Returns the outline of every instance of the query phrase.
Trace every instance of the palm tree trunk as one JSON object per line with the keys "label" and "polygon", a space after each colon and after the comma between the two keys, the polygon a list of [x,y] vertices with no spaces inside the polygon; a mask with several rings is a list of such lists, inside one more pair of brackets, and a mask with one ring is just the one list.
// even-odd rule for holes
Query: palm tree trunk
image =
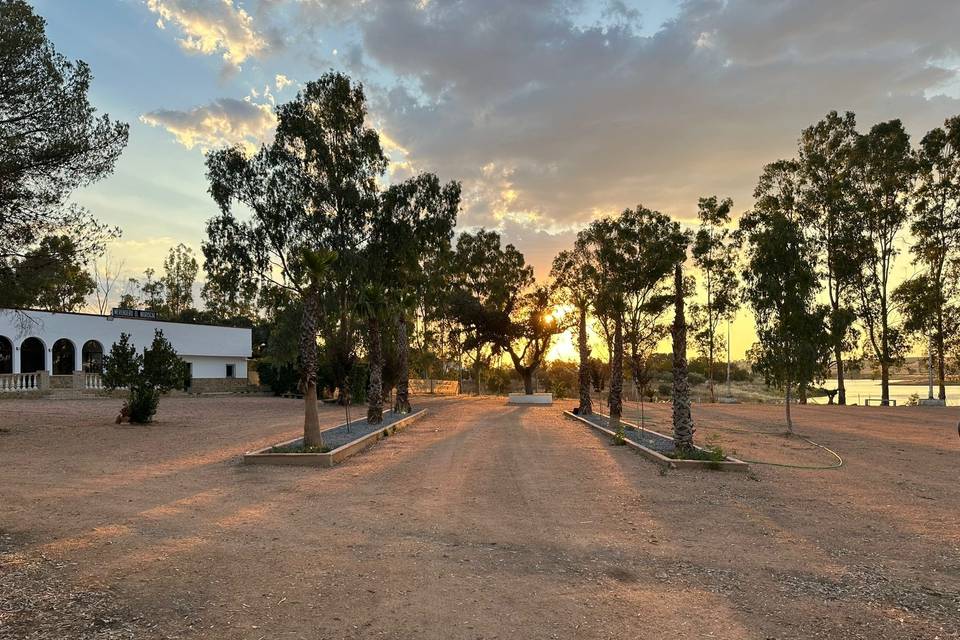
{"label": "palm tree trunk", "polygon": [[412,411],[409,399],[409,340],[406,321],[402,313],[398,313],[396,317],[398,348],[398,373],[397,392],[393,411],[398,414],[406,414]]}
{"label": "palm tree trunk", "polygon": [[686,353],[687,349],[687,329],[684,310],[682,267],[679,263],[675,268],[675,315],[672,330],[673,352],[673,381],[672,410],[674,447],[679,452],[692,450],[694,431],[690,403],[688,374]]}
{"label": "palm tree trunk", "polygon": [[300,336],[299,340],[301,389],[304,395],[305,410],[304,419],[304,447],[323,447],[323,441],[319,423],[317,403],[317,331],[320,296],[319,291],[312,287],[304,294]]}
{"label": "palm tree trunk", "polygon": [[614,325],[613,348],[611,360],[611,379],[608,403],[609,407],[609,417],[608,428],[614,431],[619,431],[622,414],[623,366],[623,315],[619,311],[615,313]]}
{"label": "palm tree trunk", "polygon": [[578,373],[579,393],[579,407],[578,411],[579,415],[588,415],[592,414],[592,401],[590,395],[590,373],[589,360],[590,352],[587,342],[587,310],[585,305],[580,309],[578,333],[579,365]]}
{"label": "palm tree trunk", "polygon": [[367,420],[368,424],[378,424],[382,422],[383,416],[383,396],[382,381],[383,365],[382,342],[379,319],[374,317],[368,320],[368,332],[369,344],[368,348],[369,368],[368,406]]}

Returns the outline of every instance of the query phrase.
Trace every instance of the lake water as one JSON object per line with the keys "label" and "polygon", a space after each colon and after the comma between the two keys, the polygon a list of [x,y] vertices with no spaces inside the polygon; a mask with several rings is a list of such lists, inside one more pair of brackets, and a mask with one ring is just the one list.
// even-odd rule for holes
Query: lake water
{"label": "lake water", "polygon": [[[863,405],[867,398],[881,398],[881,385],[879,380],[857,379],[845,381],[847,403]],[[890,400],[896,400],[898,407],[906,404],[911,395],[915,394],[923,399],[928,397],[928,386],[913,384],[906,385],[894,384],[895,380],[891,380],[890,391]],[[960,405],[960,385],[946,385],[947,405],[954,406]],[[825,404],[829,401],[827,396],[808,399],[811,404]],[[836,388],[836,380],[829,380],[820,386],[829,389]],[[934,397],[937,397],[938,389],[935,384],[934,389]]]}

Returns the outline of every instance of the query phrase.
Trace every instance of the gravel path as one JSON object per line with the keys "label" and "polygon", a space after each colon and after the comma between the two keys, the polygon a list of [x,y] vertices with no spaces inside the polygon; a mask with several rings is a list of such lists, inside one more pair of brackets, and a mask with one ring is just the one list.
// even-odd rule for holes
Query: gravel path
{"label": "gravel path", "polygon": [[[0,567],[14,560],[37,566],[30,583],[41,596],[17,591],[18,611],[0,610],[0,638],[22,637],[32,617],[59,610],[58,623],[36,637],[97,637],[96,623],[116,634],[133,629],[137,638],[285,639],[289,638],[584,639],[606,638],[723,639],[952,639],[960,637],[960,553],[957,410],[798,408],[797,428],[843,453],[847,464],[839,471],[811,473],[758,466],[752,477],[704,472],[660,472],[658,467],[551,408],[507,407],[503,399],[435,400],[415,403],[431,410],[424,419],[331,470],[240,465],[242,452],[295,436],[303,421],[299,402],[270,398],[163,399],[157,423],[144,427],[111,424],[117,402],[0,402],[0,531],[13,549],[0,547]],[[715,434],[750,458],[817,455],[761,432],[777,430],[782,407],[694,407],[699,439]],[[336,425],[343,413],[336,407],[322,409],[323,424]],[[56,593],[94,594],[58,606]],[[650,407],[652,422],[668,420],[668,408]]]}

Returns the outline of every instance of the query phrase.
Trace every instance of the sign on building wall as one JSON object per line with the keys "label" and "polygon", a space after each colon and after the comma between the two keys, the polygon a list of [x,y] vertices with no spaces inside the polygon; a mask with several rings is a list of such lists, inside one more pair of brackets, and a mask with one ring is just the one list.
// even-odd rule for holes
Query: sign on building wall
{"label": "sign on building wall", "polygon": [[143,319],[156,320],[158,316],[156,312],[152,310],[124,309],[122,308],[113,308],[110,314],[114,317],[133,318],[139,318]]}

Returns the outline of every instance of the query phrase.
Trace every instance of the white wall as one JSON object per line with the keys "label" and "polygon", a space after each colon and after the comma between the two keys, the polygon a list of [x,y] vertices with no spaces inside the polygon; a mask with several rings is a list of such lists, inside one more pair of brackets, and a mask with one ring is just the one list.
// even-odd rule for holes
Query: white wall
{"label": "white wall", "polygon": [[[20,345],[29,337],[39,338],[45,345],[46,369],[52,373],[53,359],[52,348],[55,341],[64,337],[73,343],[75,355],[75,370],[81,370],[83,345],[89,340],[99,341],[105,354],[123,333],[127,333],[138,350],[148,347],[153,340],[155,330],[161,330],[181,357],[194,364],[194,377],[225,377],[225,363],[236,363],[236,377],[246,377],[246,359],[251,356],[252,332],[247,328],[222,327],[129,318],[118,318],[89,314],[57,313],[33,310],[17,312],[0,308],[0,335],[9,339],[13,345],[13,372],[20,372]],[[207,371],[211,375],[200,375]]]}

